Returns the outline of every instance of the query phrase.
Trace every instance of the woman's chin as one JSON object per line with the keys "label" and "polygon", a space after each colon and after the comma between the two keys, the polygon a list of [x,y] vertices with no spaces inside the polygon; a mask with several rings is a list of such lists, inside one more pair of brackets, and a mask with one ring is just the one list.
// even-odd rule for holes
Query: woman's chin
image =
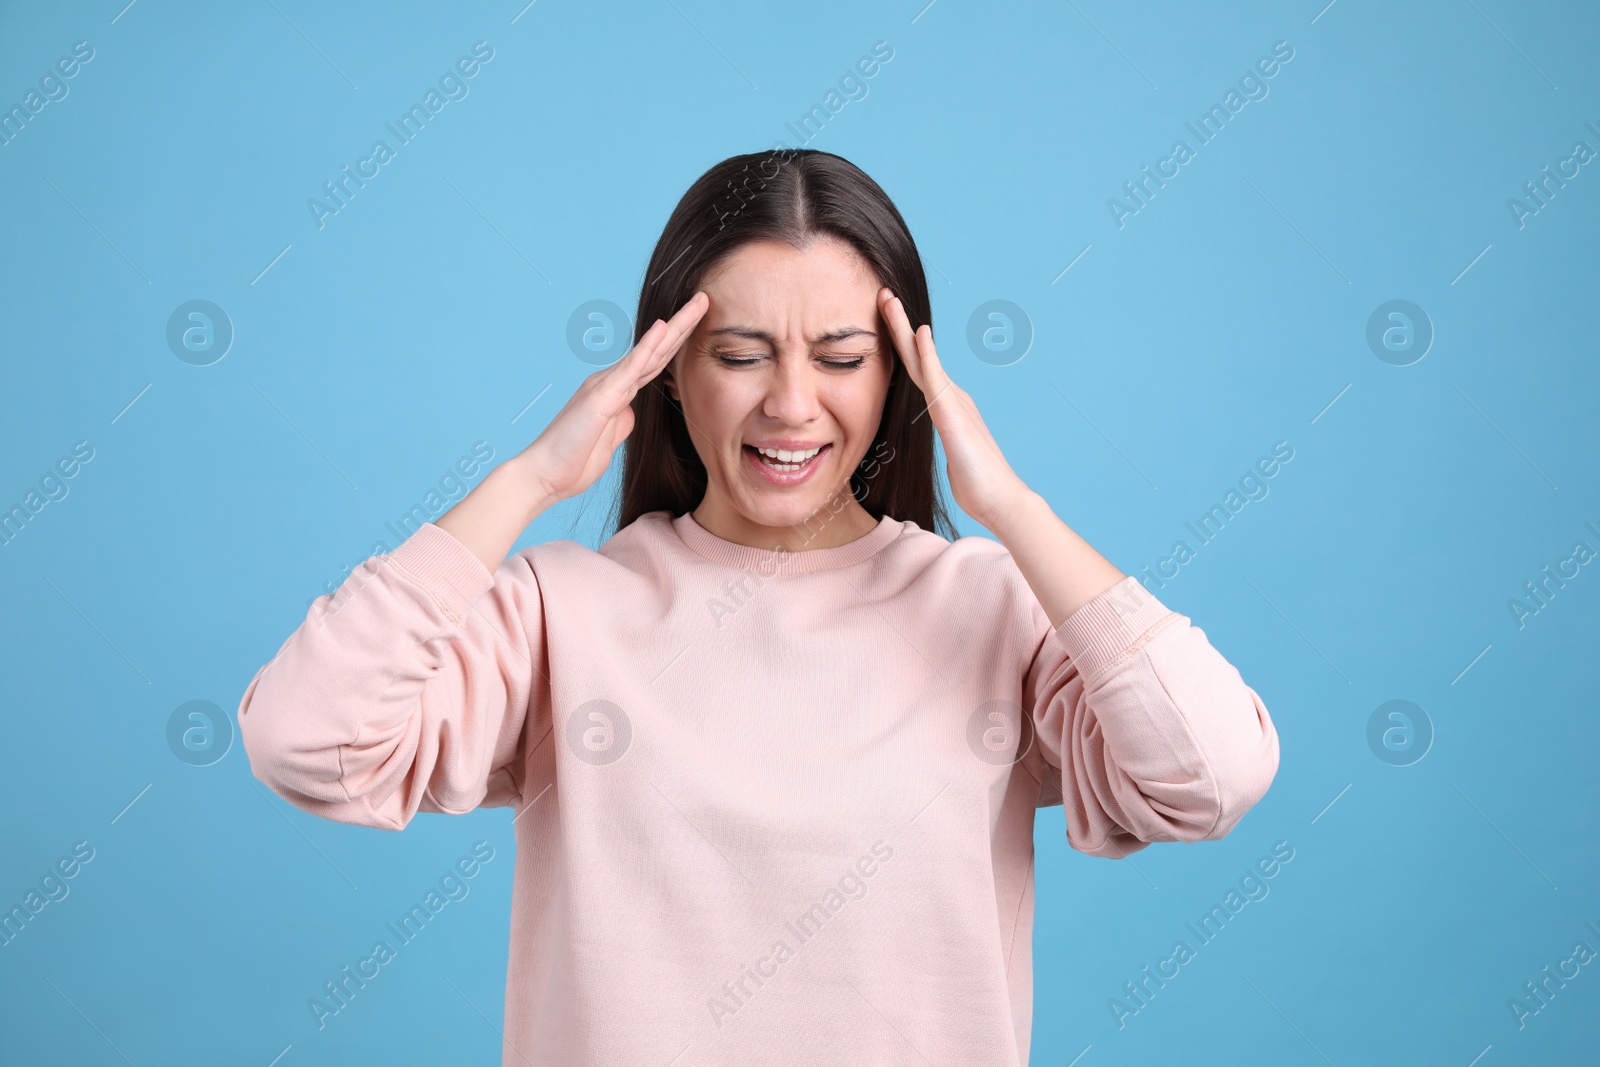
{"label": "woman's chin", "polygon": [[778,501],[753,501],[747,509],[741,509],[746,519],[753,524],[773,529],[790,529],[802,527],[809,519],[814,520],[819,511],[818,504],[799,505],[793,500]]}
{"label": "woman's chin", "polygon": [[849,503],[849,492],[842,488],[835,493],[819,484],[782,489],[762,486],[746,486],[737,509],[746,520],[753,524],[770,528],[786,529],[815,526],[825,521]]}

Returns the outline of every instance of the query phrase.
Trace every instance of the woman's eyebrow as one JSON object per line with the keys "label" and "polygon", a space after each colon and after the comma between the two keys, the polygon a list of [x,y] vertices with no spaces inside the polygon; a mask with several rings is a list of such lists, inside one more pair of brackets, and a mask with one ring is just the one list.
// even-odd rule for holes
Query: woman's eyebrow
{"label": "woman's eyebrow", "polygon": [[[712,337],[727,335],[762,341],[775,347],[775,339],[770,332],[755,327],[739,325],[730,325],[708,331],[707,336]],[[833,343],[859,337],[877,338],[874,331],[855,326],[847,326],[819,335],[810,342],[816,344]]]}

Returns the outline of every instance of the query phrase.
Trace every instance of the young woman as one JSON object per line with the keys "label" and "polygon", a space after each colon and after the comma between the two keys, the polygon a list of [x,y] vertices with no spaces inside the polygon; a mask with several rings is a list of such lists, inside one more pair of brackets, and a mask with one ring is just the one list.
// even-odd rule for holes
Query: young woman
{"label": "young woman", "polygon": [[[510,805],[517,847],[503,1054],[506,1065],[1026,1064],[1032,1031],[1033,811],[1064,802],[1069,845],[1092,856],[1123,857],[1152,843],[1221,839],[1266,791],[1279,765],[1278,738],[1262,701],[1189,619],[1168,609],[1084,542],[1012,471],[969,396],[946,375],[934,346],[924,271],[904,220],[877,183],[844,159],[810,149],[739,155],[714,166],[685,193],[653,253],[640,299],[634,348],[587,380],[528,448],[492,471],[461,503],[325,595],[245,691],[237,717],[254,774],[289,801],[327,819],[399,831],[417,814]],[[592,486],[625,442],[618,529],[598,551],[564,540],[506,553],[541,511]],[[994,538],[955,538],[937,492],[934,427],[943,443],[954,502]]]}

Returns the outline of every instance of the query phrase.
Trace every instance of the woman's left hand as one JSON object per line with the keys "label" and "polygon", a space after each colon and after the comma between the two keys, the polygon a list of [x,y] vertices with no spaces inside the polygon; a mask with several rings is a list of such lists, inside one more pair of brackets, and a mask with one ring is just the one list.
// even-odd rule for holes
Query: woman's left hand
{"label": "woman's left hand", "polygon": [[915,384],[920,387],[928,404],[927,410],[943,443],[952,495],[962,511],[992,531],[1018,500],[1031,491],[1012,470],[981,417],[972,398],[949,378],[938,359],[930,326],[925,324],[913,331],[900,299],[886,286],[877,293],[880,312],[891,333],[896,348]]}

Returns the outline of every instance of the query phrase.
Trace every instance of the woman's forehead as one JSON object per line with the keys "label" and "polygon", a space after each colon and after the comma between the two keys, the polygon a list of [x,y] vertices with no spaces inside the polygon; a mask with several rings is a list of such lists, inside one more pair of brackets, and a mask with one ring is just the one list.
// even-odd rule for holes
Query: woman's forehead
{"label": "woman's forehead", "polygon": [[701,286],[712,300],[700,327],[701,335],[740,336],[753,340],[822,342],[877,332],[879,319],[876,296],[880,284],[860,256],[840,241],[816,241],[801,251],[779,242],[753,242],[739,249]]}

